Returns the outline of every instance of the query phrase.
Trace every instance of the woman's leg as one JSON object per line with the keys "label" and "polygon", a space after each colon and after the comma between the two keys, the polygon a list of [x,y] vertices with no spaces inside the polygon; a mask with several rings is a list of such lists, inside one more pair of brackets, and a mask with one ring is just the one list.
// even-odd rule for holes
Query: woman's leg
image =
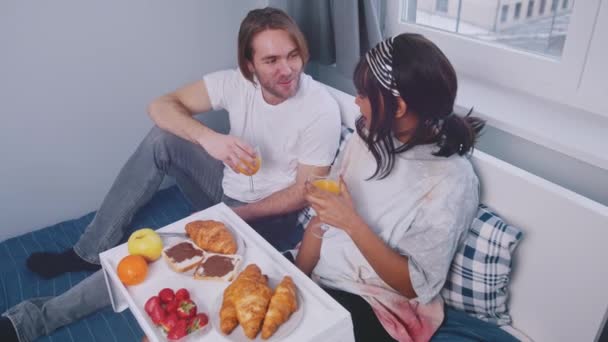
{"label": "woman's leg", "polygon": [[333,289],[324,288],[324,290],[338,302],[348,311],[350,312],[354,328],[355,340],[362,342],[372,341],[377,342],[389,341],[391,342],[395,341],[386,331],[377,318],[370,305],[360,296],[346,292]]}

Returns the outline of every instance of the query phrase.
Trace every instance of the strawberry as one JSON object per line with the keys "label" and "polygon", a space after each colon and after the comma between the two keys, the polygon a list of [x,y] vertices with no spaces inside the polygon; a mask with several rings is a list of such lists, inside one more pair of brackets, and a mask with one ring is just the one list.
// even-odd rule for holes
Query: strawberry
{"label": "strawberry", "polygon": [[145,304],[144,308],[146,313],[147,313],[149,316],[152,311],[154,307],[159,306],[161,305],[160,300],[158,296],[152,296],[154,297],[150,297]]}
{"label": "strawberry", "polygon": [[179,318],[184,319],[192,317],[196,315],[197,311],[197,307],[196,305],[192,300],[188,299],[189,300],[183,300],[179,302],[177,310],[177,314]]}
{"label": "strawberry", "polygon": [[171,313],[164,317],[164,318],[160,323],[161,326],[164,331],[167,332],[171,331],[176,325],[178,321],[178,318],[176,313]]}
{"label": "strawberry", "polygon": [[187,321],[185,320],[178,320],[178,321],[174,327],[170,330],[167,336],[168,340],[177,340],[187,335],[188,334],[187,327]]}
{"label": "strawberry", "polygon": [[174,313],[178,310],[177,309],[179,303],[176,297],[173,300],[165,304],[165,311],[168,313]]}
{"label": "strawberry", "polygon": [[177,290],[175,294],[175,298],[178,302],[184,300],[190,299],[190,295],[187,289],[182,288],[178,290]]}
{"label": "strawberry", "polygon": [[149,314],[150,317],[154,323],[154,324],[159,325],[164,319],[166,315],[166,314],[162,307],[159,305],[160,306],[155,306]]}
{"label": "strawberry", "polygon": [[158,297],[159,297],[161,302],[163,303],[167,303],[171,301],[175,298],[175,295],[172,289],[166,288],[164,288],[159,292]]}
{"label": "strawberry", "polygon": [[208,316],[204,313],[199,313],[192,318],[188,327],[188,333],[191,333],[201,328],[202,328],[208,324]]}
{"label": "strawberry", "polygon": [[165,313],[161,305],[160,300],[158,296],[154,296],[150,298],[149,298],[144,307],[145,310],[154,323],[158,325],[162,319],[165,315]]}

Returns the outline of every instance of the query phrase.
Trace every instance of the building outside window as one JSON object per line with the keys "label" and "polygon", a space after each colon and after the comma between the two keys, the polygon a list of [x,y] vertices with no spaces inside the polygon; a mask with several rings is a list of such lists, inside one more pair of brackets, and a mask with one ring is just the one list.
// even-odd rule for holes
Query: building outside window
{"label": "building outside window", "polygon": [[439,12],[447,13],[448,11],[448,0],[437,0],[436,5],[436,11]]}
{"label": "building outside window", "polygon": [[501,22],[505,23],[508,17],[508,5],[504,5],[502,6],[501,15]]}
{"label": "building outside window", "polygon": [[546,5],[546,0],[540,0],[539,13],[539,15],[543,15],[545,11]]}
{"label": "building outside window", "polygon": [[556,12],[558,5],[558,0],[552,0],[551,7],[551,12]]}
{"label": "building outside window", "polygon": [[521,9],[522,5],[521,2],[519,2],[515,4],[514,19],[517,20],[520,18],[521,13]]}
{"label": "building outside window", "polygon": [[532,17],[533,13],[534,5],[534,0],[529,0],[528,2],[527,13],[526,17],[528,18]]}
{"label": "building outside window", "polygon": [[[409,18],[402,12],[401,20],[412,22],[416,24],[454,33],[487,42],[505,45],[510,47],[556,58],[560,58],[567,36],[568,28],[573,1],[567,2],[568,8],[543,15],[543,7],[547,6],[546,0],[540,0],[540,11],[536,15],[534,11],[535,0],[507,0],[459,0],[449,8],[447,0],[400,0],[411,10]],[[552,6],[563,5],[563,1],[553,0]],[[526,16],[522,16],[523,4],[527,4]]]}
{"label": "building outside window", "polygon": [[567,0],[563,0],[562,7],[562,9],[567,9],[568,7],[568,5],[569,1]]}

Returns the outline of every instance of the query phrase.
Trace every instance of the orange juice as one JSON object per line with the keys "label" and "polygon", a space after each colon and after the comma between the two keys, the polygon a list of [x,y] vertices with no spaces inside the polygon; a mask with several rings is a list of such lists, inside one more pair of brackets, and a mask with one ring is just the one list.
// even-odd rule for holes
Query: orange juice
{"label": "orange juice", "polygon": [[254,165],[242,160],[239,162],[243,164],[253,171],[252,172],[248,171],[248,170],[241,167],[241,164],[238,165],[238,171],[243,174],[249,176],[256,174],[259,170],[261,166],[261,157],[258,155],[256,158]]}
{"label": "orange juice", "polygon": [[328,179],[319,179],[314,181],[313,180],[312,184],[319,189],[330,192],[336,194],[340,194],[340,186],[338,182],[334,180]]}

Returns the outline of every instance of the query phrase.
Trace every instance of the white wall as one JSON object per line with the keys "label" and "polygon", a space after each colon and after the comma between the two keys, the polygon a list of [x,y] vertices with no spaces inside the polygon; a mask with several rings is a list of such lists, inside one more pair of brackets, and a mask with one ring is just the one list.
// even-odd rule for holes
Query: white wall
{"label": "white wall", "polygon": [[250,8],[266,5],[266,1],[181,0],[177,1],[128,0],[84,1],[72,0],[40,1],[2,0],[0,7],[0,240],[67,219],[77,217],[97,208],[120,168],[152,125],[145,112],[147,104],[155,97],[186,83],[199,79],[205,72],[236,66],[236,40],[239,23]]}

